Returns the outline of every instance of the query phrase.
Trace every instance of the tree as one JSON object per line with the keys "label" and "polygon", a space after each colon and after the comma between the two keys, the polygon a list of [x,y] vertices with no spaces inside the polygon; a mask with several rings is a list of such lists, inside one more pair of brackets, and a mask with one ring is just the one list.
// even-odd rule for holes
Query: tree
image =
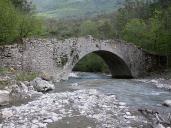
{"label": "tree", "polygon": [[106,39],[110,39],[114,38],[114,34],[115,35],[113,27],[111,22],[109,21],[111,20],[106,19],[102,19],[97,22],[98,24],[98,30],[99,36],[98,34],[99,38]]}
{"label": "tree", "polygon": [[117,38],[121,38],[121,37],[123,30],[129,19],[128,20],[128,15],[126,11],[123,9],[119,9],[117,15],[116,16],[116,20],[115,25],[116,29],[117,33],[116,31],[116,36]]}
{"label": "tree", "polygon": [[124,39],[130,42],[134,42],[137,45],[143,47],[146,39],[147,31],[147,26],[145,22],[143,20],[139,19],[131,19],[126,25],[123,32],[123,39]]}
{"label": "tree", "polygon": [[12,41],[16,39],[17,35],[18,19],[17,11],[15,9],[9,0],[4,0],[0,1],[0,18],[1,16],[0,23],[0,45],[5,44],[5,42],[11,43]]}
{"label": "tree", "polygon": [[83,36],[88,35],[92,35],[96,37],[98,34],[97,26],[96,23],[90,20],[86,20],[88,21],[85,21],[81,24],[80,29],[82,37]]}
{"label": "tree", "polygon": [[10,0],[1,0],[0,3],[0,40],[0,45],[11,44],[15,42],[15,41],[23,38],[24,37],[39,35],[41,35],[43,29],[42,28],[42,20],[30,14],[24,13],[20,11],[15,8]]}
{"label": "tree", "polygon": [[32,10],[32,4],[30,0],[30,2],[27,0],[10,0],[15,7],[16,8],[23,12],[28,13]]}
{"label": "tree", "polygon": [[20,17],[18,30],[19,38],[22,39],[20,38],[25,38],[30,36],[41,35],[43,32],[42,24],[42,20],[37,17],[30,15],[22,15],[21,13]]}
{"label": "tree", "polygon": [[156,51],[160,49],[160,40],[162,36],[159,34],[161,34],[162,24],[162,20],[161,22],[162,16],[161,17],[162,12],[161,11],[155,10],[154,15],[153,17],[149,19],[150,27],[149,31],[150,31],[149,35],[150,39],[153,43],[153,45],[152,50]]}

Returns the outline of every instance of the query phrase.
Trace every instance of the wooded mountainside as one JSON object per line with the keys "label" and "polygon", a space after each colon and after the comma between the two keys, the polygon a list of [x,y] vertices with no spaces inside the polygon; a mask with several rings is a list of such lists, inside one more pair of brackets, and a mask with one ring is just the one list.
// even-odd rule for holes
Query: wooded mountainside
{"label": "wooded mountainside", "polygon": [[45,18],[64,19],[77,19],[88,18],[103,14],[108,14],[116,10],[124,4],[122,3],[126,0],[42,0],[33,0],[33,3],[36,7],[36,11],[38,16],[44,16]]}

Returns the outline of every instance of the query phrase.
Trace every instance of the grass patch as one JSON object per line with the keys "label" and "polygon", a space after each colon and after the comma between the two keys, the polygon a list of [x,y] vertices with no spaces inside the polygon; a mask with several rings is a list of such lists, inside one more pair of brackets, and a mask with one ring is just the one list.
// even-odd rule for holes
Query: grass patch
{"label": "grass patch", "polygon": [[4,68],[0,67],[0,75],[2,75],[8,73],[9,73],[9,68]]}
{"label": "grass patch", "polygon": [[16,76],[16,80],[19,81],[31,81],[35,79],[39,74],[35,72],[29,72],[21,71],[17,73]]}

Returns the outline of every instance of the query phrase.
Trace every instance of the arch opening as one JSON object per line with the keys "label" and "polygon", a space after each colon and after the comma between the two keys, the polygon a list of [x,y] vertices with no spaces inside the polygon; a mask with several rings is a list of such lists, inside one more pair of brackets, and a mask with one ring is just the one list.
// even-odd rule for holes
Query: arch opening
{"label": "arch opening", "polygon": [[101,72],[102,73],[111,74],[107,64],[106,63],[100,56],[94,53],[89,53],[80,60],[79,61],[75,66],[74,65],[73,71],[86,72],[93,72],[97,73]]}
{"label": "arch opening", "polygon": [[[76,63],[73,69],[73,71],[79,71],[77,67],[78,67],[78,66],[81,62],[82,60],[86,61],[83,59],[91,54],[93,54],[99,56],[103,60],[105,64],[105,68],[107,69],[106,72],[111,74],[112,76],[112,78],[117,78],[119,79],[126,78],[124,79],[133,78],[130,70],[126,63],[121,58],[115,54],[111,52],[102,50],[97,50],[99,51],[95,51],[89,54],[88,54],[79,60],[77,64]],[[93,59],[92,61],[94,61]],[[103,62],[102,63],[103,65]]]}

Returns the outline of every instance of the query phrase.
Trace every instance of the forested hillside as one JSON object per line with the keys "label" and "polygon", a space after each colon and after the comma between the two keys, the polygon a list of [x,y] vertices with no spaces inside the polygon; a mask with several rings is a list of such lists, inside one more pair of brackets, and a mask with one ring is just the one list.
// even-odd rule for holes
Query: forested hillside
{"label": "forested hillside", "polygon": [[171,0],[157,0],[153,1],[149,0],[145,1],[141,2],[132,2],[130,1],[126,2],[126,4],[124,8],[120,9],[119,10],[116,17],[116,25],[117,35],[118,37],[127,41],[135,43],[136,45],[141,47],[147,50],[162,54],[171,54]]}
{"label": "forested hillside", "polygon": [[126,0],[33,0],[33,3],[36,7],[36,11],[37,11],[39,16],[44,16],[49,18],[62,19],[78,19],[82,18],[93,17],[102,14],[107,14],[117,10],[117,9],[123,5],[123,2]]}

